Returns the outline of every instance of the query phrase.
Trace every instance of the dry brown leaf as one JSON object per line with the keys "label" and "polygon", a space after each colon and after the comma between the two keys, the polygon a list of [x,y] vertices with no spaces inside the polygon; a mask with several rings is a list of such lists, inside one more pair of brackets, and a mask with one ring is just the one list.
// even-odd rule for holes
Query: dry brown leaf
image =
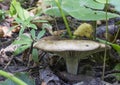
{"label": "dry brown leaf", "polygon": [[0,26],[0,37],[3,37],[4,33],[2,29],[1,28]]}
{"label": "dry brown leaf", "polygon": [[11,31],[16,33],[20,31],[20,26],[18,26]]}
{"label": "dry brown leaf", "polygon": [[10,29],[6,26],[0,26],[0,37],[11,37],[12,36],[12,32],[8,30]]}
{"label": "dry brown leaf", "polygon": [[19,27],[21,26],[17,24],[19,23],[13,22],[11,24],[12,27],[16,26],[13,30],[12,28],[12,32],[19,32],[21,27]]}

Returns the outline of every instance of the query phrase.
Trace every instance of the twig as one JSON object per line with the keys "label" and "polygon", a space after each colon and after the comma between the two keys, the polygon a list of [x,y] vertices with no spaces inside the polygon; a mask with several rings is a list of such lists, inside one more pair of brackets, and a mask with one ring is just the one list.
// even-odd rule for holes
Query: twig
{"label": "twig", "polygon": [[10,64],[12,61],[14,57],[15,56],[11,56],[11,59],[10,60],[3,69],[5,70]]}
{"label": "twig", "polygon": [[32,66],[30,67],[26,67],[26,68],[14,71],[10,71],[13,73],[19,72],[23,72],[28,70],[38,67],[36,66]]}
{"label": "twig", "polygon": [[105,74],[105,75],[117,73],[120,73],[120,70],[113,70],[111,71],[107,71]]}

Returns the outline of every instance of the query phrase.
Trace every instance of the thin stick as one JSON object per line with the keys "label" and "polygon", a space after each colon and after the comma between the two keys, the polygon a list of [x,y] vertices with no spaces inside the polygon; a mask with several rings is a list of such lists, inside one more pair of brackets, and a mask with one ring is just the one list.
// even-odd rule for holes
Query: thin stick
{"label": "thin stick", "polygon": [[[105,7],[106,15],[106,40],[105,45],[107,46],[108,33],[108,17],[107,13],[108,5],[108,0],[106,0],[106,9]],[[104,80],[105,72],[106,59],[107,55],[107,48],[105,48],[104,59],[103,63],[103,67],[102,80]]]}
{"label": "thin stick", "polygon": [[15,56],[11,56],[11,58],[4,68],[4,70],[9,66],[12,61],[14,57]]}

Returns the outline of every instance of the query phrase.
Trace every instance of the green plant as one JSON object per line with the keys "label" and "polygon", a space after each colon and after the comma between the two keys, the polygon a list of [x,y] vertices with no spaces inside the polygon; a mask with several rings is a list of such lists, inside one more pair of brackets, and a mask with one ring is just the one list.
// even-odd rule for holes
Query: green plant
{"label": "green plant", "polygon": [[[43,30],[39,32],[37,36],[36,33],[34,29],[33,28],[30,32],[30,35],[21,34],[23,35],[19,36],[19,39],[14,41],[13,44],[18,45],[19,45],[17,49],[15,50],[14,55],[16,55],[22,52],[31,47],[31,48],[34,46],[32,46],[34,42],[40,39],[45,33],[46,32],[44,28],[41,29]],[[38,53],[37,49],[32,48],[34,49],[31,50],[33,59],[35,62],[38,62]]]}
{"label": "green plant", "polygon": [[[16,84],[21,85],[28,85],[26,83],[14,76],[14,75],[4,71],[0,70],[0,75],[4,76],[4,77],[8,78],[16,83]],[[2,83],[2,85],[3,85],[3,84]]]}
{"label": "green plant", "polygon": [[[99,3],[94,0],[84,0],[86,1],[80,0],[75,0],[77,1],[69,0],[59,0],[60,2],[61,7],[65,15],[69,15],[75,18],[80,20],[84,20],[89,21],[89,20],[93,21],[100,20],[105,20],[106,16],[104,15],[106,14],[104,10],[105,4],[106,3]],[[52,7],[45,10],[44,9],[44,13],[55,16],[57,16],[61,17],[61,14],[60,14],[58,9],[54,3],[56,3],[53,1],[55,0],[51,1],[52,5]],[[108,19],[111,18],[118,17],[120,16],[114,13],[109,13],[108,11]],[[49,0],[45,0],[47,1]],[[70,4],[71,3],[73,4]]]}
{"label": "green plant", "polygon": [[[18,1],[14,0],[12,0],[10,7],[10,15],[14,17],[15,19],[15,23],[19,24],[14,26],[11,28],[11,30],[18,26],[20,26],[19,37],[20,38],[16,40],[12,43],[18,45],[19,45],[17,49],[15,50],[14,55],[16,55],[24,51],[29,48],[32,48],[33,43],[37,40],[41,38],[45,33],[45,31],[44,27],[42,27],[42,31],[39,32],[37,36],[35,31],[37,28],[38,27],[34,24],[32,23],[37,22],[48,22],[45,20],[35,20],[33,19],[39,15],[39,14],[34,16],[30,16],[29,12],[23,8],[22,8],[20,3]],[[38,60],[38,53],[36,49],[32,49],[31,51],[32,53],[33,59],[36,63]],[[29,30],[30,34],[31,35],[27,35],[23,34],[25,29],[29,29]],[[32,28],[30,29],[28,28]]]}
{"label": "green plant", "polygon": [[[115,0],[117,1],[112,0],[108,0],[108,3],[114,6],[116,8],[113,10],[120,12],[120,4],[119,6],[120,0]],[[96,1],[100,3],[101,3],[105,4],[106,2],[106,0],[94,0]]]}
{"label": "green plant", "polygon": [[24,72],[15,73],[14,75],[10,73],[0,70],[0,75],[5,76],[3,77],[9,78],[4,81],[2,81],[1,80],[0,85],[35,85],[35,80],[30,77],[28,73]]}
{"label": "green plant", "polygon": [[[28,28],[37,29],[37,26],[34,24],[32,23],[37,22],[48,22],[44,20],[35,20],[34,22],[34,18],[38,16],[39,14],[34,16],[30,16],[30,13],[28,11],[21,7],[21,5],[18,1],[14,0],[12,0],[10,7],[10,15],[15,18],[15,22],[19,24],[17,26],[19,26],[20,25],[21,28],[20,29],[19,36],[23,33],[25,29],[30,29]],[[14,29],[16,26],[12,27],[11,29]]]}
{"label": "green plant", "polygon": [[104,40],[97,38],[95,39],[98,40],[100,42],[105,43],[112,46],[112,48],[116,50],[119,55],[120,55],[120,46],[117,44],[112,43],[105,40]]}
{"label": "green plant", "polygon": [[0,21],[4,20],[5,18],[5,11],[4,10],[0,10]]}
{"label": "green plant", "polygon": [[[120,73],[117,73],[117,72],[111,75],[115,76],[118,81],[120,80]],[[113,70],[115,71],[119,71],[120,69],[120,63],[118,63],[114,68]]]}
{"label": "green plant", "polygon": [[72,34],[71,29],[70,29],[66,18],[62,9],[60,5],[59,0],[55,0],[56,3],[59,9],[63,19],[68,33],[70,38],[72,38]]}

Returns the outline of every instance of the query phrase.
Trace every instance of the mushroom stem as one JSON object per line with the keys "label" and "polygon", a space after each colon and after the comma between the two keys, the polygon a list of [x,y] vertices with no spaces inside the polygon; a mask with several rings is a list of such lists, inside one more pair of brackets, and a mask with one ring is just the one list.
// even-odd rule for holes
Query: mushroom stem
{"label": "mushroom stem", "polygon": [[69,56],[71,57],[65,57],[66,62],[67,72],[72,73],[70,74],[75,74],[76,75],[78,71],[79,58],[80,57],[73,56]]}

